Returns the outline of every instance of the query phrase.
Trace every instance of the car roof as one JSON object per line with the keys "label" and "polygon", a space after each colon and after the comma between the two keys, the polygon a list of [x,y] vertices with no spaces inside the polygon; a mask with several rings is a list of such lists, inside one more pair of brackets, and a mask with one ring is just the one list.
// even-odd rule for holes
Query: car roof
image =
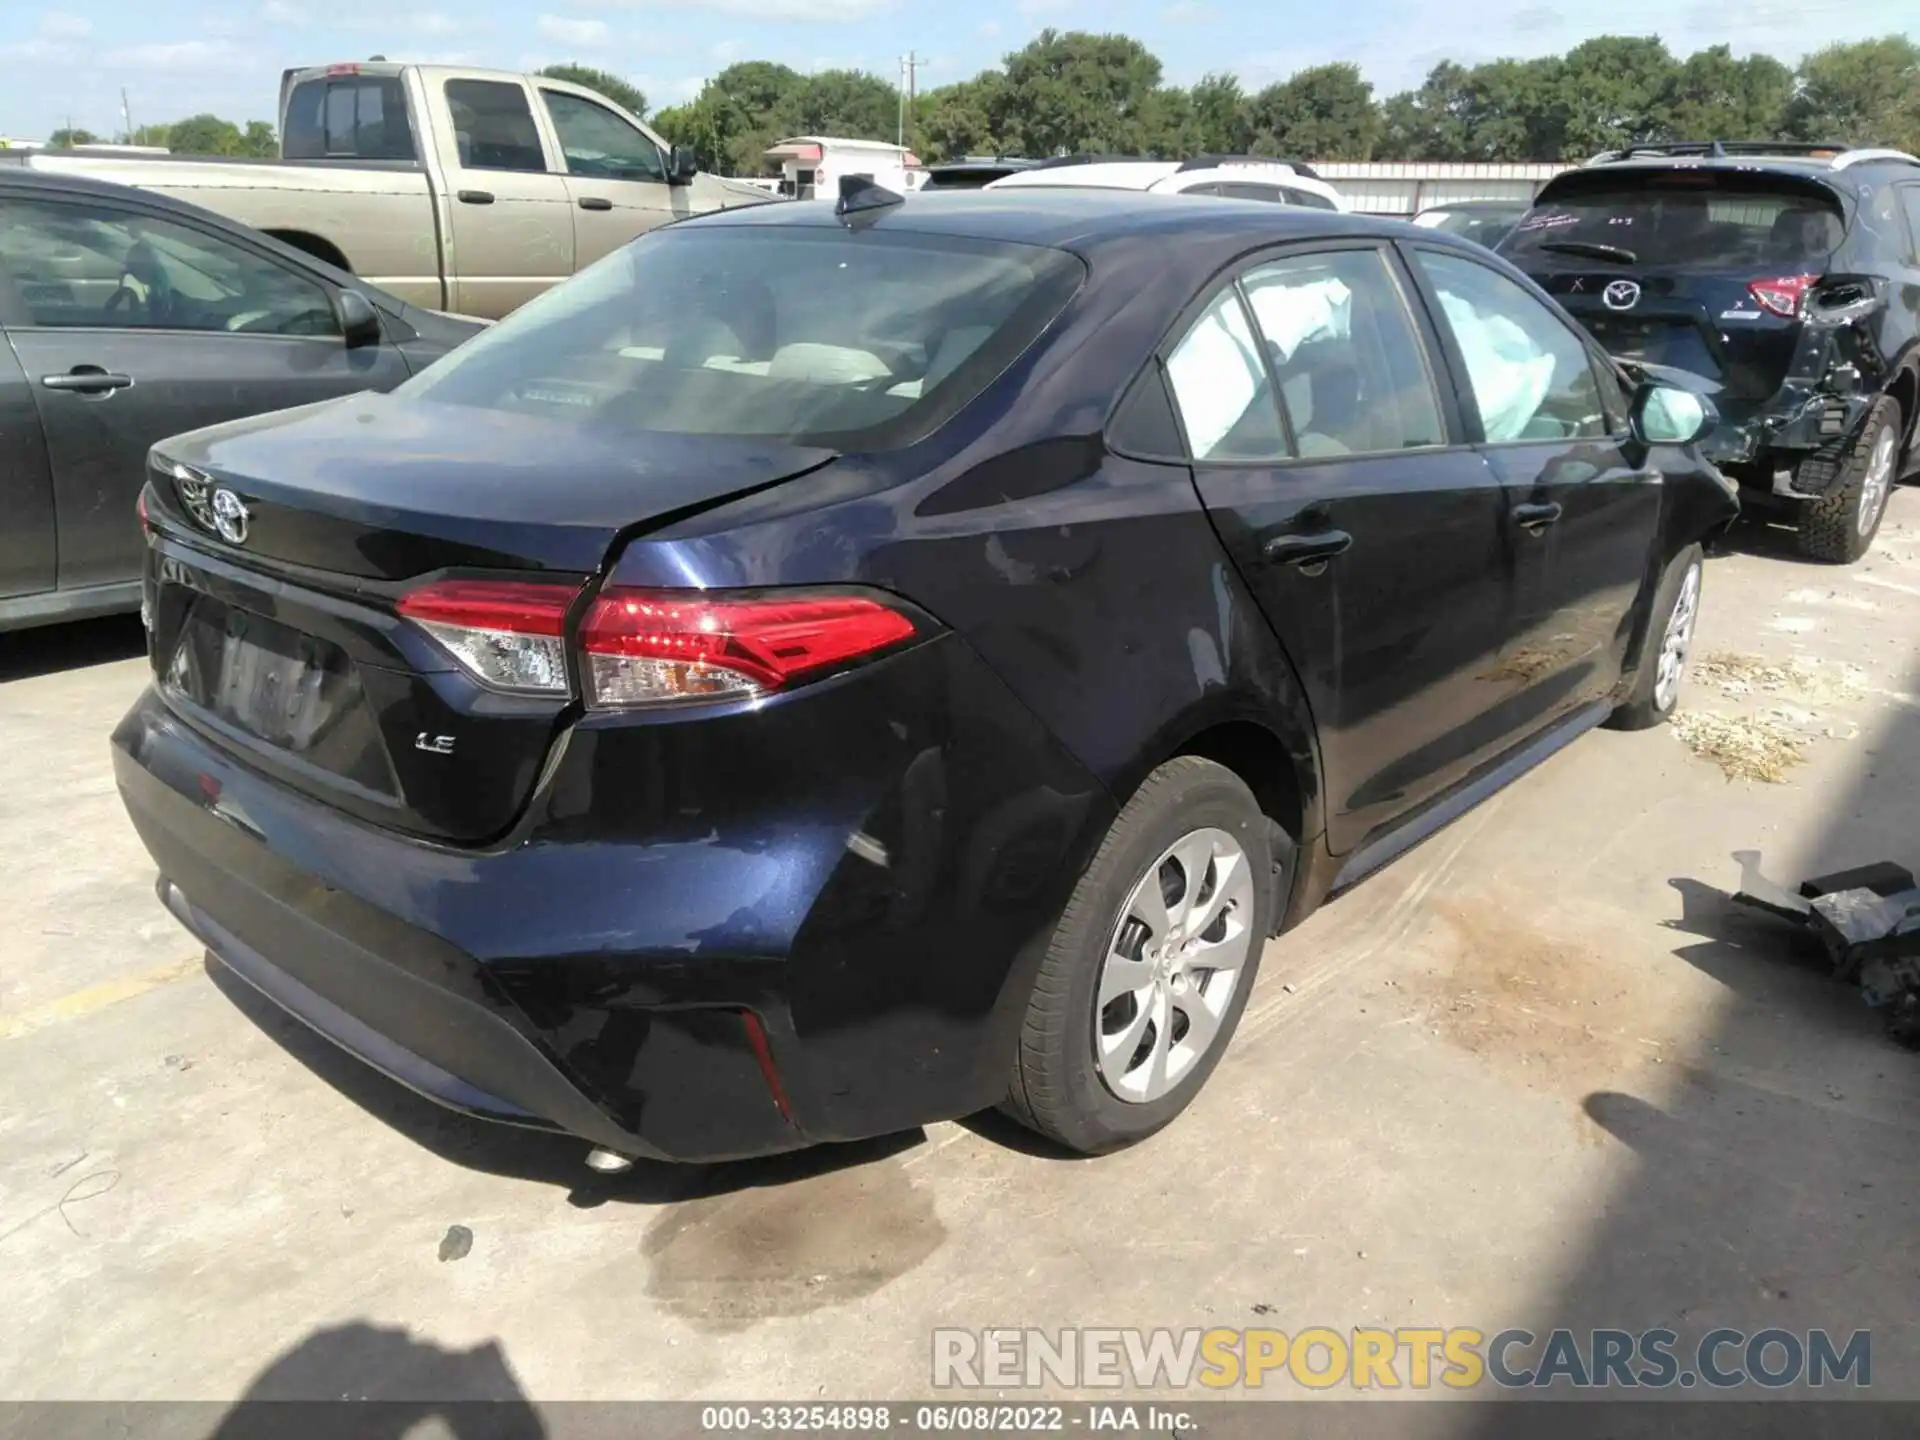
{"label": "car roof", "polygon": [[1177,161],[1121,160],[1117,161],[1098,161],[1069,165],[1045,165],[1016,172],[994,182],[994,188],[1011,189],[1079,187],[1143,190],[1177,173],[1180,167]]}
{"label": "car roof", "polygon": [[[1181,234],[1213,237],[1245,247],[1325,236],[1435,237],[1404,222],[1333,211],[1213,197],[1128,190],[1057,186],[1013,188],[996,185],[979,190],[921,192],[897,205],[857,212],[852,224],[894,231],[1038,245],[1087,252],[1105,243],[1142,235]],[[678,222],[671,229],[747,226],[830,228],[843,223],[830,200],[782,202],[724,210]]]}

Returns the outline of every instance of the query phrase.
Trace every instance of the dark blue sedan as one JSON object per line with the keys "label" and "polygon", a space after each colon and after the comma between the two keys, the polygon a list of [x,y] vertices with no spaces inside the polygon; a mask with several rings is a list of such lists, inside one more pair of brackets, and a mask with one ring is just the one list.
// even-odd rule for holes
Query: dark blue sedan
{"label": "dark blue sedan", "polygon": [[114,735],[117,778],[172,910],[226,965],[322,1033],[428,1097],[481,1116],[583,1136],[606,1168],[636,1156],[714,1159],[876,1134],[998,1105],[1070,1148],[1099,1152],[1149,1135],[1187,1106],[1228,1047],[1267,941],[1597,722],[1651,726],[1673,710],[1701,598],[1701,542],[1735,514],[1731,489],[1693,447],[1713,416],[1696,394],[1629,378],[1516,270],[1472,244],[1396,223],[1226,200],[1077,192],[898,196],[858,188],[831,202],[740,209],[658,230],[534,302],[400,388],[195,432],[155,449],[144,495],[152,685]]}

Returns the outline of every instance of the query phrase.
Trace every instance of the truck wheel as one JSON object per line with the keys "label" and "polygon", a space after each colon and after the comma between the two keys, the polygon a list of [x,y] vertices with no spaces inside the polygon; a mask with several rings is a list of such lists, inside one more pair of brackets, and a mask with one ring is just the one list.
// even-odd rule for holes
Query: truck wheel
{"label": "truck wheel", "polygon": [[1799,548],[1808,558],[1851,564],[1867,552],[1883,520],[1900,448],[1901,416],[1897,402],[1882,396],[1872,407],[1857,435],[1820,451],[1802,461],[1798,477],[1801,488],[1811,489],[1826,481],[1825,493],[1803,505],[1798,523]]}
{"label": "truck wheel", "polygon": [[1628,695],[1606,721],[1608,728],[1627,730],[1646,729],[1663,723],[1674,712],[1692,646],[1702,589],[1704,565],[1702,548],[1697,544],[1686,547],[1672,560],[1663,575],[1652,608],[1646,638]]}
{"label": "truck wheel", "polygon": [[1277,901],[1268,821],[1245,782],[1218,763],[1186,755],[1156,768],[1118,816],[1062,913],[1030,997],[1005,1108],[1018,1121],[1078,1153],[1102,1153],[1134,1142],[1164,1127],[1190,1103],[1220,1059],[1245,1008]]}

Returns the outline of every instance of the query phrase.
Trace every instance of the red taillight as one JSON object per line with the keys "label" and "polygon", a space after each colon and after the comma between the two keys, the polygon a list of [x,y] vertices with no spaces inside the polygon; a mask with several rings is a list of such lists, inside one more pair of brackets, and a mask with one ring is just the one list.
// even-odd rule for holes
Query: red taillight
{"label": "red taillight", "polygon": [[578,588],[550,583],[471,580],[449,580],[432,583],[408,594],[398,602],[398,612],[430,633],[472,674],[494,688],[525,693],[566,694],[569,689],[565,660],[565,620]]}
{"label": "red taillight", "polygon": [[[609,587],[588,610],[578,632],[590,702],[605,709],[699,700],[753,698],[899,645],[915,636],[916,624],[902,612],[868,595],[804,593],[748,596]],[[404,595],[396,610],[432,635],[474,676],[493,688],[526,693],[567,694],[566,619],[578,593],[573,586],[540,582],[445,580]]]}
{"label": "red taillight", "polygon": [[1819,279],[1817,275],[1803,274],[1799,275],[1753,280],[1749,285],[1749,292],[1757,304],[1770,313],[1788,319],[1800,319],[1807,292]]}
{"label": "red taillight", "polygon": [[889,649],[914,637],[917,628],[907,616],[876,599],[857,595],[810,595],[735,597],[700,593],[609,588],[594,602],[580,629],[591,703],[606,708],[704,699],[749,698],[777,690],[807,676]]}

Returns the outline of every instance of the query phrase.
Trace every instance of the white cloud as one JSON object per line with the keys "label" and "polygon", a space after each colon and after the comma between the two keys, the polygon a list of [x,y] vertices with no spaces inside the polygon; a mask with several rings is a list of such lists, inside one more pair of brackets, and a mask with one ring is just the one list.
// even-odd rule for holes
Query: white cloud
{"label": "white cloud", "polygon": [[141,44],[117,48],[108,52],[105,58],[109,67],[175,72],[208,69],[232,63],[236,56],[232,46],[221,40],[193,40],[177,42]]}
{"label": "white cloud", "polygon": [[536,21],[536,30],[541,37],[556,43],[581,47],[590,47],[606,44],[612,31],[607,23],[599,20],[564,17],[550,14],[541,14]]}
{"label": "white cloud", "polygon": [[984,38],[992,38],[999,34],[1001,27],[999,21],[992,19],[984,20],[979,26],[977,33]]}
{"label": "white cloud", "polygon": [[36,39],[26,41],[0,44],[0,59],[14,59],[32,62],[52,61],[69,58],[71,54],[70,48],[62,44]]}
{"label": "white cloud", "polygon": [[1023,17],[1032,18],[1043,15],[1057,13],[1071,8],[1071,0],[1017,0],[1016,8]]}
{"label": "white cloud", "polygon": [[1176,0],[1176,2],[1165,6],[1160,13],[1164,21],[1175,24],[1191,24],[1211,18],[1215,12],[1212,7],[1197,0]]}
{"label": "white cloud", "polygon": [[[705,0],[699,7],[702,11],[763,20],[804,21],[816,24],[842,23],[866,18],[894,8],[895,0]],[[653,6],[658,0],[580,0],[591,8],[633,9]]]}
{"label": "white cloud", "polygon": [[38,26],[38,33],[41,38],[57,41],[84,39],[93,32],[94,27],[91,21],[82,16],[64,12],[55,11],[44,14]]}
{"label": "white cloud", "polygon": [[444,12],[429,11],[408,17],[407,27],[412,33],[424,36],[443,38],[460,33],[464,27],[461,22]]}
{"label": "white cloud", "polygon": [[309,23],[309,16],[297,5],[287,0],[266,0],[260,11],[261,17],[272,24],[293,27],[303,27]]}
{"label": "white cloud", "polygon": [[724,40],[710,46],[709,56],[715,63],[724,66],[730,64],[740,57],[740,46],[736,41]]}

